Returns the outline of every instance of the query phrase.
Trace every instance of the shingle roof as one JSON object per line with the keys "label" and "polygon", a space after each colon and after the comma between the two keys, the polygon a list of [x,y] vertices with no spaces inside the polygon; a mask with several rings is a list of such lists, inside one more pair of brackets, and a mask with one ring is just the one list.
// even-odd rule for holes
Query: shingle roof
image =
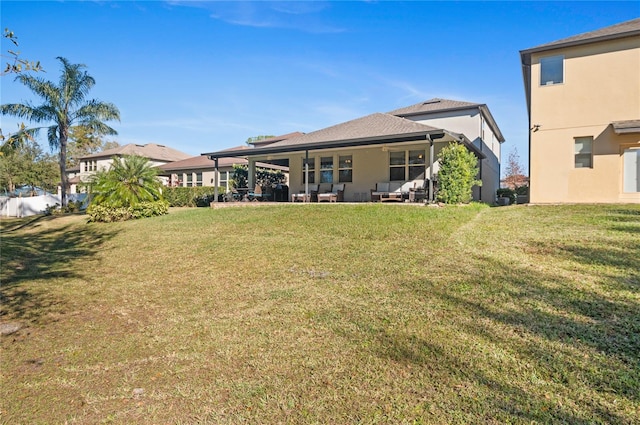
{"label": "shingle roof", "polygon": [[635,120],[617,121],[611,123],[616,134],[636,133],[640,133],[640,119]]}
{"label": "shingle roof", "polygon": [[640,35],[640,18],[635,19],[592,31],[576,35],[548,43],[524,50],[520,53],[529,53],[547,50],[574,45],[584,44],[603,40],[619,38],[635,35]]}
{"label": "shingle roof", "polygon": [[85,156],[79,159],[99,158],[127,155],[138,155],[152,160],[156,160],[170,162],[187,159],[191,157],[191,155],[185,153],[166,146],[152,143],[144,145],[129,144],[106,150],[98,153]]}
{"label": "shingle roof", "polygon": [[426,114],[467,109],[478,109],[483,113],[494,133],[500,142],[506,141],[487,106],[483,104],[439,98],[434,98],[429,100],[406,107],[394,110],[388,113],[389,114],[401,117],[407,117]]}
{"label": "shingle roof", "polygon": [[258,146],[263,146],[268,145],[287,139],[300,136],[304,134],[305,133],[299,132],[291,132],[293,133],[283,134],[285,135],[276,136],[260,140],[250,143],[257,147]]}
{"label": "shingle roof", "polygon": [[[158,166],[157,168],[166,171],[193,169],[213,169],[216,163],[207,156],[196,156],[185,160],[172,162]],[[248,162],[245,158],[239,157],[233,158],[219,158],[218,163],[218,168],[230,167],[235,164],[247,164]]]}
{"label": "shingle roof", "polygon": [[373,138],[378,139],[391,136],[399,136],[438,130],[434,127],[418,123],[392,115],[381,113],[375,113],[370,115],[295,137],[271,144],[267,147],[271,148],[301,145],[321,145],[322,143]]}
{"label": "shingle roof", "polygon": [[464,109],[472,107],[478,107],[482,105],[480,104],[462,101],[451,100],[447,99],[434,98],[429,100],[388,112],[389,115],[406,116],[423,113],[427,113],[445,111],[459,109]]}

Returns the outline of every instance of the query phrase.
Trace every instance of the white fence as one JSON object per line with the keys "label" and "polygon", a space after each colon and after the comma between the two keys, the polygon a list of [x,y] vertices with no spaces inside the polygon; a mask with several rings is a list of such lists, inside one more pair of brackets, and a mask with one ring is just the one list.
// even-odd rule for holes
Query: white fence
{"label": "white fence", "polygon": [[[61,200],[60,196],[49,194],[31,197],[0,197],[0,216],[9,217],[25,217],[44,213],[47,207],[61,204]],[[79,201],[84,203],[86,200],[86,194],[69,194],[67,200],[77,202]]]}

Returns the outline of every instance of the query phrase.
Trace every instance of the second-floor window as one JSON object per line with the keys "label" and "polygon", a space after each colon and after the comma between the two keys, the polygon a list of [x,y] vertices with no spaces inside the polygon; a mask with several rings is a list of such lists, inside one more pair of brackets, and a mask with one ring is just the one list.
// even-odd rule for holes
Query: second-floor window
{"label": "second-floor window", "polygon": [[560,84],[564,82],[564,55],[558,55],[546,57],[540,59],[540,85],[543,86],[547,85]]}

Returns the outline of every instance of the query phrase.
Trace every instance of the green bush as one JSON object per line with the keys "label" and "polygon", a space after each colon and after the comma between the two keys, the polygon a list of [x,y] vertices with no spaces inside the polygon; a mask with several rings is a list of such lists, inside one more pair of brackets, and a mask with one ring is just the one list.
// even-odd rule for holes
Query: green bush
{"label": "green bush", "polygon": [[438,174],[438,190],[437,197],[439,201],[449,204],[466,203],[472,201],[472,189],[474,185],[481,186],[483,181],[476,179],[479,171],[478,164],[478,158],[464,146],[456,143],[451,143],[441,150],[438,156],[440,167]]}
{"label": "green bush", "polygon": [[498,198],[504,197],[509,198],[510,202],[508,203],[513,204],[517,203],[517,195],[516,191],[509,188],[501,188],[496,191],[496,193]]}
{"label": "green bush", "polygon": [[[214,200],[215,188],[213,187],[167,187],[163,189],[163,198],[168,201],[170,207],[198,207],[209,206],[210,202]],[[219,186],[218,191],[219,195],[225,193],[225,189]]]}
{"label": "green bush", "polygon": [[88,207],[87,212],[90,222],[113,222],[157,216],[167,214],[169,206],[168,202],[161,200],[159,201],[141,202],[133,206],[125,207],[113,207],[105,205],[93,204]]}

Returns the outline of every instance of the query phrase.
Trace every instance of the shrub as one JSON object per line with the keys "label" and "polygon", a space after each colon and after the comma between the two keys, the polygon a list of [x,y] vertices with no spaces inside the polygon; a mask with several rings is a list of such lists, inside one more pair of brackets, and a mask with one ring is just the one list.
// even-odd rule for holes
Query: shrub
{"label": "shrub", "polygon": [[476,178],[479,172],[478,161],[474,154],[468,150],[465,146],[455,143],[451,143],[441,150],[438,156],[440,167],[438,174],[438,190],[437,197],[439,201],[449,204],[462,203],[467,203],[471,201],[472,197],[472,189],[474,185],[481,186],[482,182]]}
{"label": "shrub", "polygon": [[[213,201],[215,194],[215,187],[168,187],[163,189],[163,193],[164,199],[168,201],[170,207],[197,207],[209,206],[210,202]],[[224,194],[225,189],[219,186],[218,191],[219,194]]]}
{"label": "shrub", "polygon": [[517,196],[516,191],[513,190],[509,188],[501,188],[496,191],[496,193],[498,198],[504,197],[509,198],[509,203],[514,205],[517,201]]}
{"label": "shrub", "polygon": [[105,205],[91,204],[87,210],[90,222],[114,222],[163,215],[168,213],[169,204],[165,201],[161,200],[159,201],[141,202],[133,206],[125,207],[114,207]]}

